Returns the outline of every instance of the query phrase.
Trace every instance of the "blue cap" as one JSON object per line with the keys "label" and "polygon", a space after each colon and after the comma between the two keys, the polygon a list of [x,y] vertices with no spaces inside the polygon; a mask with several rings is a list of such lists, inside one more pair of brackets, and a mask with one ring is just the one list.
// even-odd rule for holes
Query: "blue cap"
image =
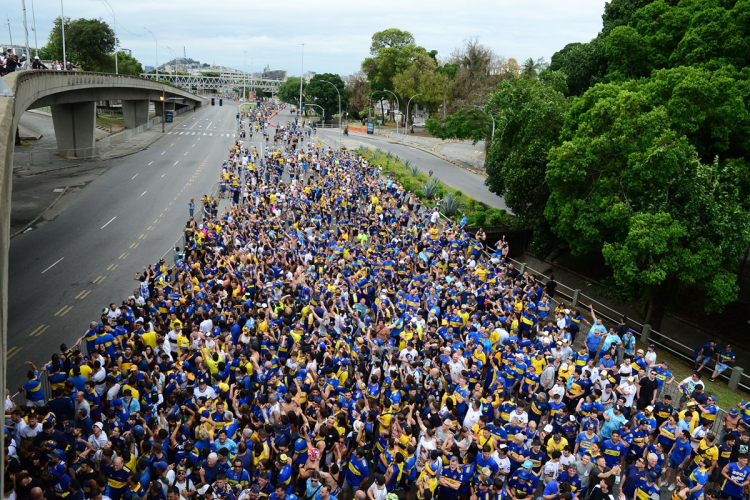
{"label": "blue cap", "polygon": [[518,474],[518,479],[523,480],[528,480],[529,478],[529,473],[527,470],[523,469]]}
{"label": "blue cap", "polygon": [[115,407],[119,406],[123,406],[123,402],[122,399],[118,398],[117,398],[112,401],[112,406],[116,406]]}

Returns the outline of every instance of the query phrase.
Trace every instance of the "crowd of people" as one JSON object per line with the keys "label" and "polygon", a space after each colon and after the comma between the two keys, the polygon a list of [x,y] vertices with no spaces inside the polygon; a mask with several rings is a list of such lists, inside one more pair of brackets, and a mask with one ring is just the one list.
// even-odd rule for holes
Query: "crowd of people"
{"label": "crowd of people", "polygon": [[[6,412],[4,463],[5,499],[136,500],[392,500],[397,497],[422,500],[627,499],[741,499],[747,494],[750,402],[724,415],[719,436],[710,431],[717,417],[715,397],[707,395],[699,371],[677,382],[652,345],[638,350],[626,318],[609,328],[591,309],[586,316],[555,301],[555,280],[543,282],[508,263],[508,243],[473,239],[461,225],[440,219],[440,202],[427,205],[356,153],[324,148],[295,119],[273,131],[268,123],[279,107],[269,103],[243,114],[243,137],[232,146],[218,176],[228,197],[195,215],[192,199],[183,248],[173,268],[160,261],[137,275],[137,289],[123,303],[111,303],[71,347],[65,344],[40,368],[29,362],[26,404]],[[681,400],[672,400],[663,388],[678,385]],[[43,394],[40,373],[47,375],[53,394]]]}
{"label": "crowd of people", "polygon": [[65,69],[69,71],[81,71],[82,69],[77,65],[69,61],[63,64],[63,61],[53,60],[50,66],[45,65],[40,58],[36,56],[29,60],[25,55],[17,55],[12,48],[7,50],[2,54],[0,54],[0,77],[13,72],[29,69],[35,70],[50,69],[59,71]]}

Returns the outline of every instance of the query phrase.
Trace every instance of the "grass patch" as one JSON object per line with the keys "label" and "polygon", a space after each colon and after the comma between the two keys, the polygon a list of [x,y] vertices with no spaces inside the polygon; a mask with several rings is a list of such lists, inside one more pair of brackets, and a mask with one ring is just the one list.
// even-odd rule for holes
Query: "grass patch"
{"label": "grass patch", "polygon": [[112,117],[103,115],[101,116],[97,116],[96,121],[97,126],[110,131],[115,132],[125,128],[124,123],[124,118],[118,116]]}
{"label": "grass patch", "polygon": [[432,180],[438,184],[434,196],[426,196],[423,190],[431,180],[430,176],[423,170],[408,160],[404,161],[391,153],[378,148],[373,150],[363,148],[355,151],[371,163],[382,166],[384,174],[391,175],[404,186],[407,191],[413,192],[422,201],[425,206],[432,208],[436,206],[437,199],[445,199],[449,194],[452,203],[458,203],[462,208],[448,217],[458,223],[466,213],[469,227],[490,225],[497,226],[507,226],[513,224],[514,218],[504,210],[492,208],[484,204],[439,180]]}
{"label": "grass patch", "polygon": [[32,143],[28,141],[21,141],[20,144],[20,146],[24,147],[28,147],[32,146]]}

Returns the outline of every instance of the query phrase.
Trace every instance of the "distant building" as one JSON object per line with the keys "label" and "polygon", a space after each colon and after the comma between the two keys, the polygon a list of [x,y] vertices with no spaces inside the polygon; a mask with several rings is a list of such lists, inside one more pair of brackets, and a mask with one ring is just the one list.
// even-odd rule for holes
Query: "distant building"
{"label": "distant building", "polygon": [[120,48],[119,51],[120,52],[124,53],[130,56],[132,56],[132,51],[129,49],[124,48]]}
{"label": "distant building", "polygon": [[146,72],[150,72],[154,70],[154,66],[143,66],[144,71]]}
{"label": "distant building", "polygon": [[[26,47],[21,45],[13,44],[5,44],[0,46],[0,50],[2,54],[6,54],[9,49],[12,49],[14,54],[18,55],[19,59],[26,54]],[[35,48],[30,46],[31,57],[37,52]]]}

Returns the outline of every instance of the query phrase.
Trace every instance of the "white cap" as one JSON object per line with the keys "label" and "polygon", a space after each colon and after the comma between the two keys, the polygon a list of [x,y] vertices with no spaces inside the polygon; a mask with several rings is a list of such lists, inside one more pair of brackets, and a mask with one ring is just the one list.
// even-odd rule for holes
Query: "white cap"
{"label": "white cap", "polygon": [[546,424],[543,430],[548,433],[553,432],[554,429],[552,425],[548,424]]}

